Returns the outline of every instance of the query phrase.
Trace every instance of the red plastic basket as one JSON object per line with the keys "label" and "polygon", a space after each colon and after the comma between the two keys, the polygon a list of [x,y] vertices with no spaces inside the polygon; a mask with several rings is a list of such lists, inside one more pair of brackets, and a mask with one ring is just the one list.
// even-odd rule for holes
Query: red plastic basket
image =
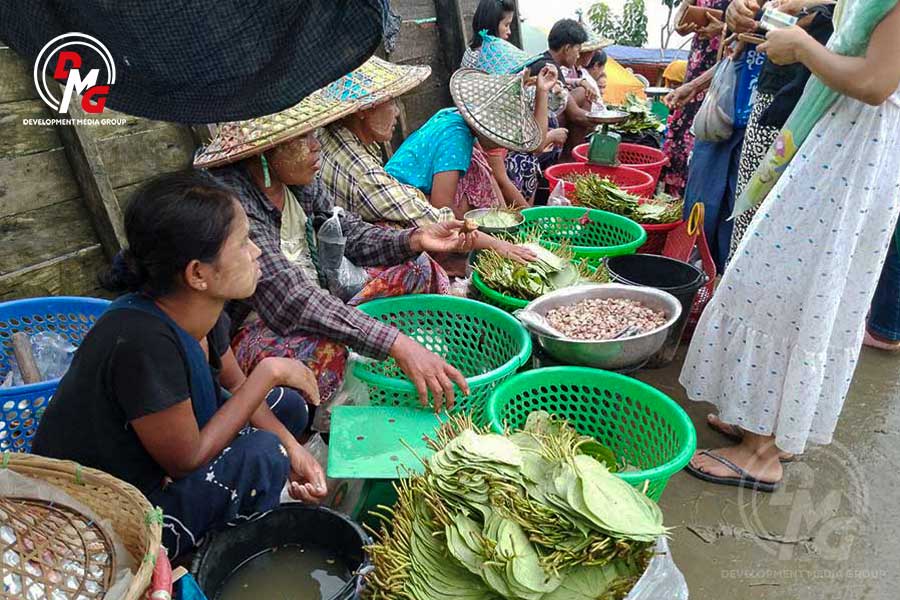
{"label": "red plastic basket", "polygon": [[[668,164],[669,159],[661,150],[647,146],[627,143],[620,143],[617,157],[622,166],[640,170],[650,175],[653,179],[655,189],[661,175],[662,169]],[[585,143],[574,148],[573,153],[574,158],[581,162],[587,162],[590,143]]]}
{"label": "red plastic basket", "polygon": [[636,251],[639,253],[663,255],[665,246],[670,232],[671,232],[684,224],[683,219],[676,222],[665,224],[641,224],[642,228],[647,232],[647,241]]}
{"label": "red plastic basket", "polygon": [[707,276],[707,283],[699,290],[695,299],[685,328],[684,339],[689,339],[692,335],[703,311],[713,296],[717,271],[703,228],[704,208],[703,203],[697,203],[692,209],[689,219],[680,226],[671,230],[667,235],[662,252],[664,256],[688,262],[696,261],[697,253],[702,263],[702,269]]}
{"label": "red plastic basket", "polygon": [[[574,163],[564,163],[551,166],[544,171],[544,176],[548,180],[550,189],[554,189],[561,177],[570,174],[581,174],[594,173],[609,179],[627,193],[648,198],[652,196],[655,189],[655,185],[651,176],[644,172],[630,167],[611,167],[578,162]],[[575,184],[568,182],[564,182],[565,193],[567,198],[574,200]]]}

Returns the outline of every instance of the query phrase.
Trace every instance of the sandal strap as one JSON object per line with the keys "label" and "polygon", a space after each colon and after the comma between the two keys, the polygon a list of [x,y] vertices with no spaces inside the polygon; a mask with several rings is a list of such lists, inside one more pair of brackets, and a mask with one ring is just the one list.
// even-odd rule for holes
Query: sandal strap
{"label": "sandal strap", "polygon": [[719,455],[715,454],[708,450],[701,450],[699,454],[707,456],[732,470],[741,477],[753,481],[757,481],[757,479],[751,475],[744,469],[740,467],[728,459]]}

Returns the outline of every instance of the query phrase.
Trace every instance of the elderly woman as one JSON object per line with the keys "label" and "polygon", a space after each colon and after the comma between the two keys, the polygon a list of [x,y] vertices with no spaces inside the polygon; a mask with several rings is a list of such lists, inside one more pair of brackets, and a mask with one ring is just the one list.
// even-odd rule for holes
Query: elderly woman
{"label": "elderly woman", "polygon": [[313,131],[359,109],[364,90],[349,100],[336,88],[324,88],[282,113],[245,122],[224,124],[210,144],[195,158],[197,167],[218,167],[210,173],[234,190],[250,221],[250,238],[261,250],[260,264],[262,272],[256,292],[246,301],[233,303],[228,307],[237,333],[232,343],[240,365],[247,371],[269,356],[289,357],[307,364],[316,374],[323,401],[329,398],[341,382],[349,348],[374,359],[392,358],[415,385],[424,404],[431,393],[436,408],[455,399],[454,383],[467,394],[468,388],[462,375],[445,361],[399,331],[362,313],[353,306],[378,297],[418,293],[447,293],[449,285],[445,271],[423,252],[465,252],[472,248],[475,236],[463,232],[463,222],[451,221],[404,230],[392,230],[370,225],[353,214],[343,213],[339,218],[346,245],[345,257],[360,267],[368,267],[371,281],[346,303],[327,291],[318,256],[317,230],[333,213],[333,200],[318,177],[320,146]]}
{"label": "elderly woman", "polygon": [[496,170],[490,166],[488,155],[502,155],[504,149],[531,152],[541,147],[546,135],[547,115],[547,93],[557,81],[551,69],[542,70],[538,78],[534,115],[528,111],[524,99],[524,83],[521,75],[492,75],[464,68],[453,75],[450,86],[456,108],[442,109],[405,141],[385,166],[386,171],[401,182],[416,187],[429,197],[430,203],[437,208],[450,208],[458,218],[471,209],[505,205],[523,209],[529,205],[507,175],[502,156],[498,159]]}
{"label": "elderly woman", "polygon": [[[355,89],[349,82],[358,80],[383,82],[384,91],[376,95],[369,94],[358,111],[322,129],[319,134],[322,147],[322,181],[338,205],[371,223],[406,228],[453,221],[456,217],[450,207],[438,208],[431,205],[421,190],[397,180],[384,169],[378,144],[388,142],[392,139],[400,109],[395,98],[414,88],[430,75],[430,67],[412,67],[393,64],[373,56],[367,63],[332,86],[346,91]],[[534,257],[529,251],[480,232],[475,232],[474,249],[493,249],[501,254],[526,260]]]}

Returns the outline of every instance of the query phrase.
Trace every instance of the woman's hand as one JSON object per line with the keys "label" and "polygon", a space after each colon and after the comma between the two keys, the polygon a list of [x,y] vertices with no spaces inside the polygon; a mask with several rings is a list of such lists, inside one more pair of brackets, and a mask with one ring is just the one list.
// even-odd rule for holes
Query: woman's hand
{"label": "woman's hand", "polygon": [[707,14],[709,23],[705,26],[698,29],[697,32],[701,39],[712,39],[720,36],[725,29],[725,23],[717,19],[710,14]]}
{"label": "woman's hand", "polygon": [[568,129],[564,128],[557,128],[548,132],[547,139],[548,144],[559,147],[562,147],[566,143],[568,136]]}
{"label": "woman's hand", "polygon": [[578,84],[584,91],[586,101],[592,104],[597,100],[597,95],[595,92],[593,87],[584,79],[581,79]]}
{"label": "woman's hand", "polygon": [[786,65],[801,62],[801,53],[807,44],[812,43],[819,44],[807,32],[797,25],[788,28],[772,30],[766,35],[766,42],[758,46],[759,52],[765,53],[770,61],[778,65]]}
{"label": "woman's hand", "polygon": [[318,461],[299,443],[294,443],[287,449],[291,465],[290,484],[288,488],[289,494],[293,499],[308,503],[316,503],[326,496],[328,492],[325,475]]}
{"label": "woman's hand", "polygon": [[276,384],[295,389],[301,392],[310,404],[318,406],[321,401],[317,379],[313,371],[301,362],[295,359],[279,357],[267,357],[260,362],[257,368],[271,369]]}
{"label": "woman's hand", "polygon": [[449,409],[453,407],[455,402],[455,392],[453,386],[454,382],[466,396],[470,393],[469,387],[464,377],[458,370],[414,340],[401,333],[396,339],[391,348],[390,354],[415,387],[422,406],[428,406],[429,391],[433,398],[435,412],[439,412],[445,405]]}
{"label": "woman's hand", "polygon": [[694,87],[688,83],[680,86],[665,96],[663,102],[666,106],[673,110],[680,108],[690,102],[696,94]]}
{"label": "woman's hand", "polygon": [[833,4],[836,2],[829,0],[773,0],[769,4],[771,7],[785,13],[796,17],[802,11],[817,5],[826,4]]}
{"label": "woman's hand", "polygon": [[548,94],[556,85],[558,81],[558,74],[556,69],[550,66],[544,66],[538,75],[536,84],[538,90]]}
{"label": "woman's hand", "polygon": [[511,259],[519,263],[524,264],[531,262],[537,259],[537,255],[531,250],[525,247],[516,245],[502,240],[496,240],[499,242],[493,250],[505,258]]}
{"label": "woman's hand", "polygon": [[759,25],[755,18],[761,6],[760,0],[732,0],[726,9],[725,18],[729,29],[737,33],[747,33],[756,31]]}
{"label": "woman's hand", "polygon": [[430,224],[417,228],[413,233],[409,241],[414,252],[446,253],[467,253],[474,248],[476,237],[474,232],[464,231],[464,222],[455,220],[434,224]]}

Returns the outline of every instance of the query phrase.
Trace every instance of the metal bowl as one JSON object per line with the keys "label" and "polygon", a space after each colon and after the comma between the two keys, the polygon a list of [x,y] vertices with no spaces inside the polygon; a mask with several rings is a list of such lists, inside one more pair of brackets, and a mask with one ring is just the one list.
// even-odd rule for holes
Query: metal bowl
{"label": "metal bowl", "polygon": [[588,113],[587,118],[596,123],[603,124],[615,124],[623,122],[629,118],[629,113],[624,111],[607,109],[600,111]]}
{"label": "metal bowl", "polygon": [[[491,208],[482,208],[468,211],[464,216],[465,219],[470,219],[478,223],[478,230],[491,235],[515,233],[524,221],[525,219],[521,212],[516,211]],[[480,224],[480,219],[485,215],[491,211],[504,212],[515,216],[518,222],[514,225],[503,227],[494,227],[484,226]]]}
{"label": "metal bowl", "polygon": [[554,359],[565,364],[579,365],[615,371],[632,371],[642,367],[665,343],[669,330],[678,320],[682,312],[681,304],[675,297],[667,292],[653,288],[612,284],[592,284],[571,287],[547,294],[531,302],[524,310],[532,311],[544,316],[552,309],[573,304],[586,299],[609,298],[623,298],[636,300],[653,309],[663,311],[668,317],[664,325],[652,331],[628,338],[599,341],[585,341],[568,338],[557,338],[533,331],[541,347]]}

